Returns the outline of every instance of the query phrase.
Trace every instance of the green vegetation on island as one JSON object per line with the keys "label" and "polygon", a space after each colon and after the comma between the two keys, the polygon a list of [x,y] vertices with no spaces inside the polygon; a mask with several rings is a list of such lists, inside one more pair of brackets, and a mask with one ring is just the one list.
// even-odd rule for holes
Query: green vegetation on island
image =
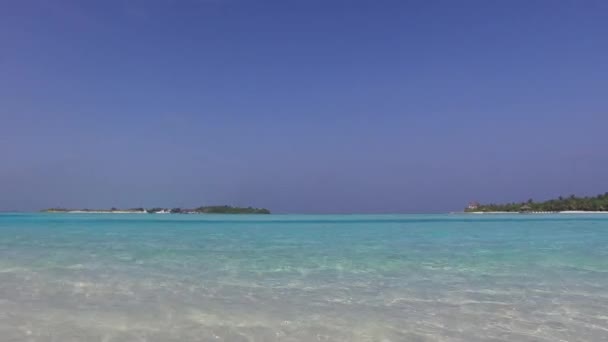
{"label": "green vegetation on island", "polygon": [[[220,206],[203,206],[193,209],[184,209],[180,208],[166,209],[161,209],[172,213],[187,213],[210,214],[270,214],[269,210],[264,208],[244,207],[236,207],[225,205]],[[153,209],[159,211],[156,209],[160,208]]]}
{"label": "green vegetation on island", "polygon": [[145,209],[145,208],[118,209],[114,207],[110,209],[77,209],[55,208],[44,209],[42,212],[53,213],[131,213],[170,214],[270,214],[271,212],[265,208],[243,207],[238,207],[226,205],[220,205],[216,206],[202,206],[194,209],[172,208],[173,209],[157,207]]}
{"label": "green vegetation on island", "polygon": [[195,212],[200,213],[206,213],[213,214],[211,213],[230,214],[270,214],[269,210],[264,208],[242,207],[234,207],[225,205],[223,206],[206,206],[200,207],[195,209]]}
{"label": "green vegetation on island", "polygon": [[527,202],[500,204],[480,204],[476,202],[471,202],[464,212],[549,212],[572,211],[608,211],[608,192],[594,197],[578,197],[574,195],[567,197],[561,197],[541,202],[536,202],[530,198]]}

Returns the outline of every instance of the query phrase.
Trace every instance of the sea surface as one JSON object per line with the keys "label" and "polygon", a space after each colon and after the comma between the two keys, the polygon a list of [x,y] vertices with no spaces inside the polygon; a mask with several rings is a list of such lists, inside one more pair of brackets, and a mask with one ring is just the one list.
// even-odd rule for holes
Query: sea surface
{"label": "sea surface", "polygon": [[0,341],[109,342],[130,341],[355,341],[608,341],[608,215],[365,215],[321,216],[278,215],[262,216],[109,214],[0,214]]}

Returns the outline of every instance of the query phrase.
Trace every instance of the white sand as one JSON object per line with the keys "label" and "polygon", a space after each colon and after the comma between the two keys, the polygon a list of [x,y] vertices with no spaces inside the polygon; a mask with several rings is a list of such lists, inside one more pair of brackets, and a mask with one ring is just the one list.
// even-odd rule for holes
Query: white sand
{"label": "white sand", "polygon": [[103,214],[140,214],[147,213],[144,211],[123,211],[119,210],[113,211],[89,211],[76,210],[72,211],[67,211],[67,213],[75,213],[80,214],[84,213]]}
{"label": "white sand", "polygon": [[608,214],[608,211],[561,211],[560,214]]}

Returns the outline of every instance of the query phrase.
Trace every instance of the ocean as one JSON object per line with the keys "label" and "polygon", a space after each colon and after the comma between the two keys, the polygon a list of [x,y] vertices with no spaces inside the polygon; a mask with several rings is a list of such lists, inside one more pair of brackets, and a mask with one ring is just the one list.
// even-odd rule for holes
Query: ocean
{"label": "ocean", "polygon": [[467,341],[608,341],[608,215],[262,215],[258,216],[109,214],[0,214],[0,341],[108,342],[129,341],[187,342],[192,341]]}

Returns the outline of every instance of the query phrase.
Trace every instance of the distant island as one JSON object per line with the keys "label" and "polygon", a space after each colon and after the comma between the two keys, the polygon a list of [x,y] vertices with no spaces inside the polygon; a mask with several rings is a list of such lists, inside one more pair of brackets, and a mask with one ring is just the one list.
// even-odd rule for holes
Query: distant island
{"label": "distant island", "polygon": [[120,209],[116,208],[104,209],[77,209],[55,208],[44,209],[42,212],[51,213],[138,213],[161,214],[270,214],[271,212],[265,208],[243,207],[237,207],[226,205],[220,205],[216,206],[202,206],[194,209],[172,208],[162,208],[158,207],[150,208],[140,208]]}
{"label": "distant island", "polygon": [[561,197],[541,202],[536,202],[530,198],[527,202],[500,204],[481,204],[477,202],[472,202],[465,208],[464,212],[475,213],[489,213],[512,212],[528,213],[563,212],[604,212],[608,213],[608,192],[594,197],[578,197],[574,195],[567,197]]}

